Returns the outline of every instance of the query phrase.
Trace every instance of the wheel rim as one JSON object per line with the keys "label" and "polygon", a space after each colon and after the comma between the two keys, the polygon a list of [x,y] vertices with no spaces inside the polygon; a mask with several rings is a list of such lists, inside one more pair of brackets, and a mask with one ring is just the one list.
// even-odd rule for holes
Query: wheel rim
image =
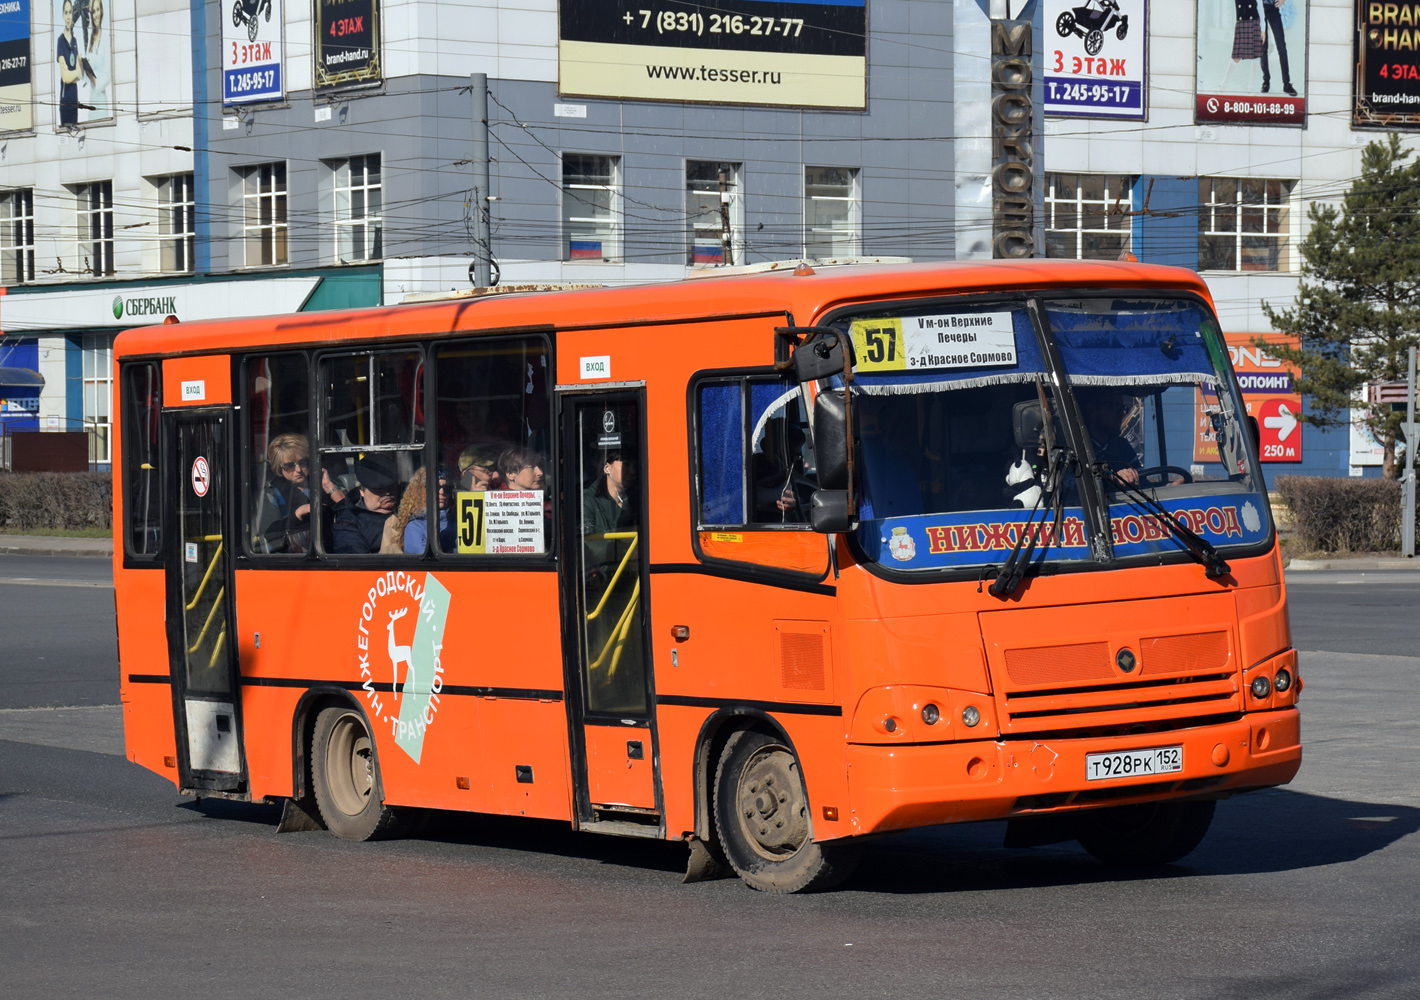
{"label": "wheel rim", "polygon": [[357,716],[350,714],[341,717],[333,727],[327,749],[325,765],[326,780],[336,807],[348,816],[356,816],[364,810],[372,795],[374,786],[374,769],[373,748],[367,731],[363,723]]}
{"label": "wheel rim", "polygon": [[760,749],[746,763],[739,776],[736,795],[737,817],[746,843],[765,860],[781,861],[796,854],[809,840],[807,807],[797,762],[787,747],[768,745]]}

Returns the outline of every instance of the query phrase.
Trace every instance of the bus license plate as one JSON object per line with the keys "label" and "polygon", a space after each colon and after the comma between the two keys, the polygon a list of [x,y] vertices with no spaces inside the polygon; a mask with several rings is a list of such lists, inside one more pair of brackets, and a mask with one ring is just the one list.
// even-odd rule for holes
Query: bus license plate
{"label": "bus license plate", "polygon": [[1105,753],[1087,754],[1086,759],[1086,777],[1089,781],[1175,773],[1182,771],[1182,746]]}

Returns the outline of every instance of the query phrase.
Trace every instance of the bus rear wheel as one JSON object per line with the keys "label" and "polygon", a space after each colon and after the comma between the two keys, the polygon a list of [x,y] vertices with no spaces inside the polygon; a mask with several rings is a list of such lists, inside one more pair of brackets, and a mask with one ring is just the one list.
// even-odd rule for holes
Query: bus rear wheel
{"label": "bus rear wheel", "polygon": [[366,721],[360,713],[348,707],[329,707],[317,715],[312,740],[312,784],[317,807],[328,829],[339,838],[360,841],[392,836],[399,832],[396,814],[382,803],[379,796],[380,782],[373,740]]}
{"label": "bus rear wheel", "polygon": [[809,805],[797,758],[791,749],[765,733],[743,730],[732,735],[720,756],[715,779],[714,811],[717,833],[729,863],[744,882],[756,890],[773,893],[791,893],[829,888],[843,882],[855,868],[861,850],[857,844],[838,842],[814,843]]}
{"label": "bus rear wheel", "polygon": [[1162,802],[1114,807],[1082,815],[1078,841],[1085,850],[1106,864],[1123,867],[1142,867],[1163,865],[1178,861],[1193,851],[1207,833],[1215,811],[1215,800],[1184,802]]}

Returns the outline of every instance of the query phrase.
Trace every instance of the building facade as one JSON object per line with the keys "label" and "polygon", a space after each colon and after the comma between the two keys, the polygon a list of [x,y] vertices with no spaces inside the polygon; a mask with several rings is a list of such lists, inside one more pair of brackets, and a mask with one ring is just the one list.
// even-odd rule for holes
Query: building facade
{"label": "building facade", "polygon": [[[975,258],[1006,252],[1137,259],[1198,269],[1208,280],[1239,364],[1275,437],[1269,472],[1368,474],[1380,458],[1352,433],[1291,426],[1302,405],[1284,371],[1251,340],[1272,332],[1260,304],[1294,299],[1308,203],[1336,201],[1359,170],[1361,146],[1388,128],[1415,125],[1353,79],[1360,0],[1199,0],[1172,6],[1141,0],[833,0],[727,0],[711,9],[679,0],[633,9],[596,0],[87,0],[12,0],[0,10],[0,68],[27,51],[29,70],[0,73],[0,430],[87,430],[95,468],[108,462],[113,334],[137,323],[394,303],[409,295],[468,287],[484,212],[494,277],[501,282],[615,283],[678,278],[694,268],[803,257]],[[1010,131],[998,120],[1003,86],[1029,114]],[[1000,241],[1002,217],[1027,220],[1014,243]],[[484,127],[489,144],[486,185],[473,155]],[[486,78],[487,126],[476,115],[478,74]],[[1001,20],[1025,24],[1024,34],[993,33]]]}

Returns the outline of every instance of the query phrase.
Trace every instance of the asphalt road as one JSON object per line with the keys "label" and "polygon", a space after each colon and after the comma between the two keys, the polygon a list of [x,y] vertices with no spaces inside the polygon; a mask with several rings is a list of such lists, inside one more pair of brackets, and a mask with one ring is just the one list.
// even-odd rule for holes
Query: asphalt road
{"label": "asphalt road", "polygon": [[[107,590],[89,612],[94,630],[75,637],[77,587],[0,588],[0,635],[30,643],[29,660],[0,659],[0,971],[7,993],[21,998],[75,995],[609,997],[1227,997],[1248,998],[1415,997],[1420,976],[1420,738],[1420,658],[1414,621],[1420,606],[1420,574],[1315,574],[1291,588],[1295,642],[1303,651],[1306,764],[1294,785],[1221,802],[1211,834],[1184,862],[1159,872],[1121,877],[1070,844],[1016,852],[1000,847],[1003,823],[929,829],[874,842],[859,872],[840,892],[804,897],[762,896],[733,881],[680,885],[685,851],[673,845],[575,835],[559,824],[453,815],[438,817],[420,839],[353,845],[320,833],[276,834],[274,808],[181,799],[167,782],[126,762],[109,708],[32,709],[113,684],[112,609]],[[25,571],[33,580],[85,578],[78,560],[52,559]],[[0,577],[20,574],[19,557],[2,557]],[[46,683],[22,685],[35,667]],[[39,595],[26,605],[10,591]]]}

